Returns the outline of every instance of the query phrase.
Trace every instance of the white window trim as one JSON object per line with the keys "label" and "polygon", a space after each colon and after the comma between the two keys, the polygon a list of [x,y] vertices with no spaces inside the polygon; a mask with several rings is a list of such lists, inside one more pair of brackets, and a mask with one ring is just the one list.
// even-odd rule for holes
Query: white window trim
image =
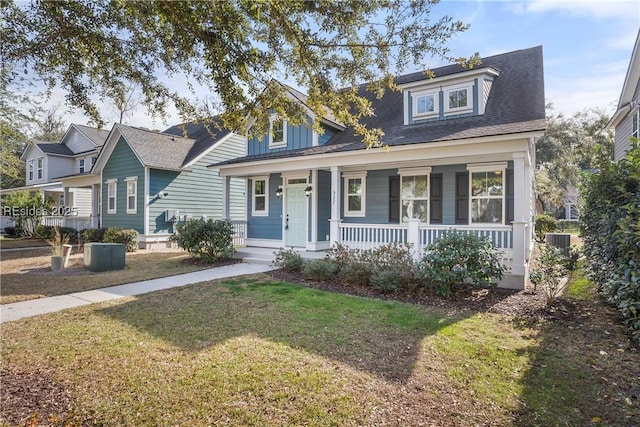
{"label": "white window trim", "polygon": [[34,165],[34,161],[32,158],[28,163],[28,177],[29,181],[33,181],[35,176],[34,170],[35,171]]}
{"label": "white window trim", "polygon": [[[269,215],[269,176],[257,176],[249,178],[251,179],[252,210],[251,214],[256,217],[267,216]],[[256,201],[255,186],[255,181],[265,181],[265,192],[264,196],[265,200],[265,210],[256,211],[256,206],[255,199]]]}
{"label": "white window trim", "polygon": [[[507,162],[495,162],[489,163],[470,164],[466,166],[469,173],[469,185],[468,189],[469,201],[468,221],[469,225],[498,226],[504,226],[506,219],[506,174]],[[486,222],[473,222],[472,207],[474,199],[498,199],[498,196],[488,197],[490,196],[474,197],[472,192],[473,176],[473,172],[494,172],[496,171],[501,171],[502,181],[502,195],[500,196],[502,199],[502,221],[498,223]]]}
{"label": "white window trim", "polygon": [[269,127],[269,148],[281,148],[287,146],[287,120],[283,119],[282,118],[283,134],[283,140],[274,142],[273,139],[273,123],[280,118],[276,115],[271,115],[269,121],[270,122]]}
{"label": "white window trim", "polygon": [[[117,179],[109,179],[104,182],[107,184],[107,213],[109,214],[113,214],[117,213]],[[114,205],[113,209],[109,209],[109,200],[111,197],[109,194],[109,187],[112,183],[113,184],[114,192],[114,197],[113,195],[114,202],[113,206]]]}
{"label": "white window trim", "polygon": [[402,181],[404,177],[417,176],[427,176],[427,224],[431,223],[430,222],[430,201],[431,197],[430,184],[430,176],[432,169],[431,167],[423,167],[421,168],[406,168],[398,169],[398,174],[400,177],[400,203],[399,210],[400,208],[399,217],[401,223],[407,223],[407,221],[403,221],[402,208]]}
{"label": "white window trim", "polygon": [[[474,99],[473,94],[473,82],[465,82],[465,83],[448,86],[443,88],[444,110],[445,114],[450,113],[461,113],[474,111],[473,110]],[[465,88],[467,91],[467,106],[450,108],[449,105],[449,92],[454,91],[460,90]]]}
{"label": "white window trim", "polygon": [[[124,181],[125,181],[126,185],[126,214],[137,214],[137,185],[138,177],[136,176],[134,177],[126,177]],[[134,182],[134,195],[133,193],[134,201],[134,208],[129,208],[129,199],[131,196],[129,193],[129,182]]]}
{"label": "white window trim", "polygon": [[[344,217],[366,217],[366,181],[367,171],[361,172],[355,172],[343,173],[342,175],[344,182]],[[349,201],[348,183],[349,179],[361,179],[361,209],[357,211],[353,211],[349,210],[349,206],[348,199]]]}
{"label": "white window trim", "polygon": [[36,160],[37,170],[37,179],[39,180],[44,178],[44,159],[45,158],[41,157]]}
{"label": "white window trim", "polygon": [[86,160],[84,159],[79,159],[79,169],[78,169],[80,173],[82,173],[86,171]]}
{"label": "white window trim", "polygon": [[[428,90],[424,90],[411,93],[412,103],[412,117],[415,119],[419,119],[437,116],[439,116],[439,90],[435,88]],[[432,95],[434,99],[434,111],[430,112],[422,113],[418,113],[418,97]]]}
{"label": "white window trim", "polygon": [[[640,108],[636,107],[632,112],[631,117],[631,121],[632,129],[631,137],[640,137]],[[636,122],[636,127],[634,130],[634,118]]]}

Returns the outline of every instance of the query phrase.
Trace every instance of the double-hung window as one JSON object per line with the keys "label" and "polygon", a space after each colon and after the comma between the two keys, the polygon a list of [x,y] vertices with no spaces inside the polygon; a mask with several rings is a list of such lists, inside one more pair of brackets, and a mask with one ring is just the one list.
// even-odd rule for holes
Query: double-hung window
{"label": "double-hung window", "polygon": [[85,172],[85,159],[79,159],[79,172],[81,173]]}
{"label": "double-hung window", "polygon": [[430,167],[424,168],[400,169],[398,172],[401,177],[400,187],[401,209],[401,221],[406,222],[411,219],[418,219],[422,222],[429,223],[429,174],[432,172]]}
{"label": "double-hung window", "polygon": [[127,177],[125,179],[127,191],[127,201],[126,214],[133,214],[137,213],[137,177]]}
{"label": "double-hung window", "polygon": [[111,179],[106,181],[107,187],[107,213],[111,214],[115,214],[117,211],[117,179]]}
{"label": "double-hung window", "polygon": [[252,190],[253,194],[252,213],[253,216],[268,216],[268,196],[269,180],[267,176],[261,176],[252,178]]}
{"label": "double-hung window", "polygon": [[366,172],[359,172],[355,173],[343,173],[344,185],[344,217],[364,217],[366,212]]}
{"label": "double-hung window", "polygon": [[37,173],[38,179],[42,179],[43,177],[43,158],[38,158],[37,161]]}
{"label": "double-hung window", "polygon": [[504,224],[505,208],[505,187],[506,163],[493,163],[489,164],[468,165],[468,169],[470,173],[470,215],[471,223],[500,224]]}
{"label": "double-hung window", "polygon": [[636,108],[632,113],[632,134],[631,136],[635,138],[639,138],[640,136],[640,108]]}
{"label": "double-hung window", "polygon": [[31,182],[34,178],[34,160],[30,160],[28,166],[28,178]]}
{"label": "double-hung window", "polygon": [[269,146],[270,148],[274,148],[285,147],[287,143],[287,121],[274,115],[272,115],[270,119]]}

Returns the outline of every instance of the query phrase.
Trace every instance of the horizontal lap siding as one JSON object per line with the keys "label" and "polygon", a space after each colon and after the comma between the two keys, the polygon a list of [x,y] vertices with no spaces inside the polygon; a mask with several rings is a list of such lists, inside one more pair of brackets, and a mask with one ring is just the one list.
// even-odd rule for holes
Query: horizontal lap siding
{"label": "horizontal lap siding", "polygon": [[[170,171],[151,169],[150,173],[149,234],[165,234],[173,232],[173,224],[165,222],[165,211],[169,209],[179,211],[179,215],[190,215],[195,219],[205,216],[215,220],[222,219],[223,209],[223,186],[224,178],[219,176],[217,172],[206,166],[243,155],[245,141],[242,137],[232,136],[191,166],[189,171]],[[230,183],[230,218],[238,220],[244,219],[244,179],[231,178]],[[154,196],[161,192],[167,192],[168,196],[161,199]]]}
{"label": "horizontal lap siding", "polygon": [[[45,171],[45,175],[48,176],[48,180],[52,181],[60,177],[78,173],[79,171],[76,160],[71,158],[54,156],[49,155],[47,158],[46,165],[47,171]],[[34,163],[34,170],[37,174],[37,163]]]}
{"label": "horizontal lap siding", "polygon": [[630,140],[632,133],[632,115],[628,114],[623,120],[615,129],[614,159],[618,161],[624,158],[625,154],[630,148]]}
{"label": "horizontal lap siding", "polygon": [[277,198],[275,195],[278,186],[282,185],[282,180],[279,174],[271,174],[269,181],[268,195],[269,212],[269,216],[252,216],[253,192],[253,185],[251,180],[247,186],[248,204],[247,208],[248,216],[247,237],[253,239],[269,239],[282,240],[282,224],[283,198]]}
{"label": "horizontal lap siding", "polygon": [[[102,201],[102,216],[101,214],[102,227],[120,227],[130,229],[135,229],[139,234],[144,234],[144,204],[143,200],[144,190],[144,169],[131,149],[122,136],[115,147],[102,172],[102,189],[101,193]],[[127,202],[127,185],[125,181],[126,177],[137,177],[137,212],[134,214],[126,214]],[[117,179],[116,214],[107,213],[108,203],[108,186],[105,182],[110,179]]]}
{"label": "horizontal lap siding", "polygon": [[81,153],[86,151],[93,150],[96,148],[95,144],[87,137],[74,128],[70,132],[65,141],[65,145],[75,153]]}

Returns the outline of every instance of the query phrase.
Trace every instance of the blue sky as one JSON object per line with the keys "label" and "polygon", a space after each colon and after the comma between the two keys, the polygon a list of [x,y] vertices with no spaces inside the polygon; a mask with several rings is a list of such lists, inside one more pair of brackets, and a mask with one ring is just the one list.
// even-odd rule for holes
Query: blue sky
{"label": "blue sky", "polygon": [[[471,25],[469,30],[454,37],[448,45],[453,56],[468,56],[476,52],[486,56],[542,45],[544,54],[545,84],[545,94],[547,101],[553,104],[554,112],[570,115],[588,108],[599,107],[613,115],[620,94],[636,37],[640,28],[640,0],[614,1],[541,0],[521,1],[483,1],[444,0],[433,8],[434,16],[447,15]],[[128,124],[156,129],[163,129],[179,122],[177,114],[171,115],[166,122],[149,117],[141,105],[127,120]],[[65,114],[67,122],[85,124],[88,120],[80,112]],[[60,92],[55,90],[51,102],[56,105],[63,98]],[[116,117],[105,106],[104,113],[106,118],[112,120]],[[434,62],[433,67],[439,66],[441,62]]]}

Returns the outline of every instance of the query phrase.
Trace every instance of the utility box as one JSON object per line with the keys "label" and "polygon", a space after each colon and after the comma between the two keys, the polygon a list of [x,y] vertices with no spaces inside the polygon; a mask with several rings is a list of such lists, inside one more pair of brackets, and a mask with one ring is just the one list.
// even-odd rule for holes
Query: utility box
{"label": "utility box", "polygon": [[125,245],[118,243],[88,243],[84,245],[84,266],[91,271],[97,272],[124,269],[125,265]]}

